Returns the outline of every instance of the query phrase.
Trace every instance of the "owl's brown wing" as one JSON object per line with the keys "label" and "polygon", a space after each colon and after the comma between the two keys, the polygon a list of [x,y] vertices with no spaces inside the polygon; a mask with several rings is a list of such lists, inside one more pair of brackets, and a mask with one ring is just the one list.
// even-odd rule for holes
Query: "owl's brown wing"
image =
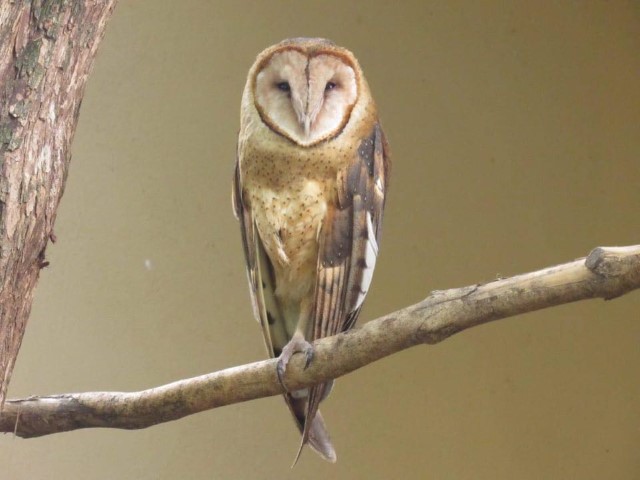
{"label": "owl's brown wing", "polygon": [[243,201],[239,159],[236,163],[232,189],[232,204],[235,216],[239,221],[241,229],[242,240],[254,316],[261,325],[266,347],[270,356],[274,358],[274,348],[271,330],[269,326],[269,316],[267,306],[267,302],[273,303],[274,290],[273,270],[261,242],[249,207]]}
{"label": "owl's brown wing", "polygon": [[[265,250],[261,239],[257,231],[250,207],[242,198],[242,184],[238,160],[236,166],[232,189],[232,204],[234,213],[240,224],[254,316],[261,325],[264,339],[268,354],[272,357],[278,356],[289,339],[285,327],[284,318],[275,297],[275,278],[272,264]],[[307,398],[296,397],[289,393],[284,393],[284,398],[301,433],[307,425],[308,430],[306,434],[310,444],[322,457],[331,462],[335,462],[336,456],[322,417],[319,412],[310,422],[306,421],[306,410]]]}
{"label": "owl's brown wing", "polygon": [[[370,285],[376,261],[381,233],[381,226],[390,166],[387,142],[380,126],[376,124],[370,136],[362,140],[355,156],[344,170],[339,173],[337,185],[338,193],[336,204],[330,204],[319,234],[319,252],[313,324],[313,340],[334,335],[349,329],[355,324]],[[322,384],[311,389],[307,413],[307,418],[313,419],[315,414],[329,384]],[[302,446],[306,442],[307,432],[307,427],[303,432]]]}

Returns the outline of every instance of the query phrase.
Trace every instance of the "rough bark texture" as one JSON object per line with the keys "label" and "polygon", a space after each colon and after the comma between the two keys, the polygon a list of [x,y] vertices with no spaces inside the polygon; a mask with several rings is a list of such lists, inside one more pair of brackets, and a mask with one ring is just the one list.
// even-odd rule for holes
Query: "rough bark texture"
{"label": "rough bark texture", "polygon": [[[284,382],[290,390],[305,388],[345,374],[379,359],[415,345],[437,343],[460,331],[495,320],[548,307],[591,298],[612,299],[640,287],[640,245],[627,247],[595,248],[587,258],[537,271],[480,285],[435,292],[421,302],[372,321],[360,328],[316,342],[314,360],[307,370],[303,369],[303,355],[295,355],[288,366]],[[276,359],[232,368],[138,392],[95,392],[32,397],[19,400],[9,400],[0,419],[0,432],[12,432],[21,437],[33,437],[82,428],[101,427],[139,429],[216,407],[283,393],[283,388],[276,376]]]}
{"label": "rough bark texture", "polygon": [[0,201],[0,409],[3,402],[31,308],[34,288],[41,268],[46,265],[44,252],[52,231],[58,205],[63,192],[70,159],[70,147],[75,129],[86,80],[116,0],[3,0],[0,4]]}

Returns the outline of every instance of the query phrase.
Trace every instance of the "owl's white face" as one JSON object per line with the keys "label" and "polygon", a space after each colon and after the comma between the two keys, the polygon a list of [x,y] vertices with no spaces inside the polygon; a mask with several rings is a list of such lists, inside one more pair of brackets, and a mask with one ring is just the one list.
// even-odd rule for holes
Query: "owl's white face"
{"label": "owl's white face", "polygon": [[331,53],[321,53],[310,56],[296,49],[287,49],[274,53],[259,71],[255,79],[254,94],[256,107],[264,122],[273,130],[302,146],[310,146],[339,134],[346,124],[358,97],[358,83],[353,66],[349,64],[347,59]]}

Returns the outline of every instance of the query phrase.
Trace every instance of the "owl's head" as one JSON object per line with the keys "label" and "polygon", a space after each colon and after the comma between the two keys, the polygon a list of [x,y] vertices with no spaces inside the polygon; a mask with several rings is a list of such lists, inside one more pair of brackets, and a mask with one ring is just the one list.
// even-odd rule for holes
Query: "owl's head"
{"label": "owl's head", "polygon": [[252,68],[247,86],[251,90],[255,106],[263,122],[272,130],[301,146],[311,146],[338,135],[346,125],[361,92],[360,66],[351,52],[324,39],[314,38],[287,39],[267,49],[260,54]]}

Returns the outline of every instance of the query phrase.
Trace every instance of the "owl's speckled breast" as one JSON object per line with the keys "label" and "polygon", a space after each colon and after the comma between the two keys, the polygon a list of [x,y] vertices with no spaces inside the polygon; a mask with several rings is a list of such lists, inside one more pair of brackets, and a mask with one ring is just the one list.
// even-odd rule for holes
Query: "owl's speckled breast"
{"label": "owl's speckled breast", "polygon": [[245,192],[248,197],[259,234],[275,270],[277,281],[276,296],[286,295],[292,302],[301,299],[313,289],[316,275],[318,248],[318,233],[327,210],[327,203],[335,201],[337,172],[345,156],[345,152],[336,151],[335,147],[326,148],[296,149],[295,155],[290,149],[282,149],[276,148],[257,151],[244,151],[242,170]]}

